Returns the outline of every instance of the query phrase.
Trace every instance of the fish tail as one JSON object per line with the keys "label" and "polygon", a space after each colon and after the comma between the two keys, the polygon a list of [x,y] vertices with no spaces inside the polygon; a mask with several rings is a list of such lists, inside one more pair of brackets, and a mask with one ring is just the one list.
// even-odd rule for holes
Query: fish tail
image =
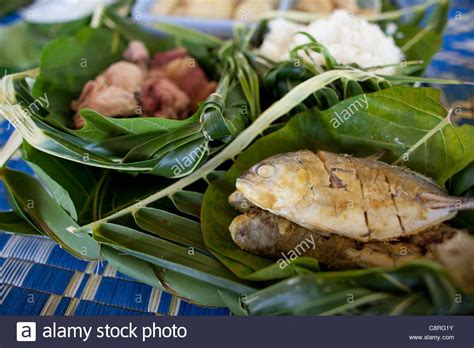
{"label": "fish tail", "polygon": [[450,209],[451,211],[474,210],[474,197],[460,197],[444,196],[431,193],[422,193],[417,196],[420,201],[427,207],[431,209]]}

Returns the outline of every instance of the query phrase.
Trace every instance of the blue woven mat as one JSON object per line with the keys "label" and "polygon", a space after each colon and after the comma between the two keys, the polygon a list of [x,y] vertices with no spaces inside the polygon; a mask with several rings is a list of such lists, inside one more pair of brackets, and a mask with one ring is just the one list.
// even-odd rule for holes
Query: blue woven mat
{"label": "blue woven mat", "polygon": [[226,315],[230,312],[226,309],[217,309],[201,308],[187,303],[165,292],[137,282],[118,272],[106,262],[87,262],[76,258],[64,251],[49,238],[23,236],[0,233],[0,263],[3,281],[0,290],[0,296],[3,300],[0,310],[0,315],[149,315]]}
{"label": "blue woven mat", "polygon": [[[52,241],[43,237],[29,237],[9,234],[0,232],[0,266],[2,282],[0,286],[0,315],[229,315],[228,309],[211,309],[194,306],[167,293],[140,283],[118,272],[105,262],[88,262],[77,259],[61,249]],[[427,73],[432,76],[447,78],[457,78],[470,81],[474,81],[474,2],[467,0],[453,1],[453,7],[450,12],[451,19],[446,32],[443,50],[437,54]],[[474,108],[473,88],[464,86],[451,86],[444,90],[445,106],[461,106],[463,117],[471,116]],[[0,147],[5,143],[12,131],[11,127],[2,120],[0,127]],[[17,157],[9,161],[9,167],[29,171],[25,163]],[[0,210],[8,210],[3,187],[0,187]]]}

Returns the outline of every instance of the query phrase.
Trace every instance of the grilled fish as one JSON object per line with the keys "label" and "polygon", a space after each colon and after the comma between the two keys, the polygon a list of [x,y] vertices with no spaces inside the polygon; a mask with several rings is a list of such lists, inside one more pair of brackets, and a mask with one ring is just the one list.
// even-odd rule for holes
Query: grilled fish
{"label": "grilled fish", "polygon": [[246,200],[257,207],[295,223],[311,231],[336,234],[363,242],[374,241],[389,241],[416,234],[451,218],[460,210],[474,208],[473,199],[450,197],[444,192],[430,179],[407,169],[389,165],[371,158],[358,158],[321,151],[316,153],[306,150],[273,156],[262,161],[254,166],[237,179],[236,188]]}
{"label": "grilled fish", "polygon": [[465,232],[453,228],[445,224],[441,224],[430,228],[418,234],[402,238],[398,241],[386,242],[375,241],[364,243],[354,239],[333,234],[326,235],[309,230],[285,219],[260,209],[252,207],[243,214],[236,217],[231,224],[229,228],[233,240],[240,248],[255,254],[282,260],[293,259],[291,255],[314,257],[323,264],[327,265],[329,269],[350,269],[363,267],[396,266],[415,259],[434,260],[444,265],[455,280],[465,288],[474,288],[474,237]]}

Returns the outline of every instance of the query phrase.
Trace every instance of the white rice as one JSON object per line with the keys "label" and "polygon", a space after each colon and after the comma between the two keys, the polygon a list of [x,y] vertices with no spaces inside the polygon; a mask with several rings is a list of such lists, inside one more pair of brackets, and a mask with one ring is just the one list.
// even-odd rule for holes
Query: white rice
{"label": "white rice", "polygon": [[[385,35],[379,26],[370,23],[343,10],[336,10],[329,17],[315,21],[306,26],[293,23],[283,19],[272,20],[269,24],[269,32],[260,48],[259,53],[275,61],[281,61],[289,58],[289,51],[296,46],[309,42],[307,37],[296,32],[305,31],[326,47],[339,64],[355,63],[364,68],[383,65],[396,64],[400,63],[404,57],[402,52],[395,44],[393,38]],[[395,67],[382,68],[375,72],[386,74],[393,74],[397,71]],[[312,53],[312,59],[319,64],[324,65],[323,55]]]}

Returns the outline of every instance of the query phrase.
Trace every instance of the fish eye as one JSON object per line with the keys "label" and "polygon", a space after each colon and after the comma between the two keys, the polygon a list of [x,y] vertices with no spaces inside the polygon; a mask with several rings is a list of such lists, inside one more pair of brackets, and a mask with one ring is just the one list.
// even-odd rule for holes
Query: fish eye
{"label": "fish eye", "polygon": [[275,173],[275,168],[273,165],[265,164],[260,164],[255,170],[256,174],[264,178],[268,178],[274,175]]}

